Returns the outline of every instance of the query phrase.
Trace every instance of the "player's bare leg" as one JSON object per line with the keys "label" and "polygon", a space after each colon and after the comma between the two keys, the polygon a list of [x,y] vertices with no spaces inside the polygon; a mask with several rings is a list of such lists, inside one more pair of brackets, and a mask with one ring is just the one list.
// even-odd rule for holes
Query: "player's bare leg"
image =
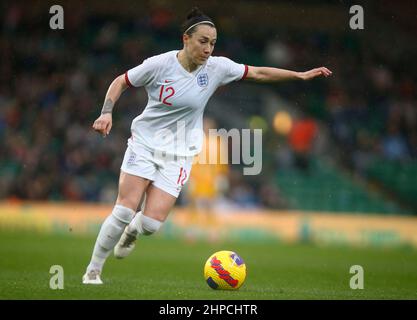
{"label": "player's bare leg", "polygon": [[143,212],[138,212],[131,222],[126,228],[120,240],[113,251],[116,258],[123,258],[129,255],[133,251],[137,237],[141,235],[150,235],[158,231],[161,226],[168,216],[168,215],[175,203],[177,198],[151,184],[146,191],[146,200],[144,204]]}
{"label": "player's bare leg", "polygon": [[119,240],[125,228],[132,220],[140,200],[146,189],[149,185],[150,181],[146,179],[128,174],[122,171],[119,180],[119,191],[117,200],[112,212],[105,220],[102,225],[95,244],[91,260],[83,279],[83,284],[102,284],[100,276],[105,261]]}

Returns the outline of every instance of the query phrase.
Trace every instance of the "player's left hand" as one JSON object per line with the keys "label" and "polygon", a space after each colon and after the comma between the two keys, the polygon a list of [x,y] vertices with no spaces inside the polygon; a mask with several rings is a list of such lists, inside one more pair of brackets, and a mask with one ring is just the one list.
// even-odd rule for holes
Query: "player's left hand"
{"label": "player's left hand", "polygon": [[322,76],[327,77],[332,75],[332,71],[325,67],[319,67],[305,72],[301,72],[300,74],[300,78],[303,80],[310,80],[317,77]]}

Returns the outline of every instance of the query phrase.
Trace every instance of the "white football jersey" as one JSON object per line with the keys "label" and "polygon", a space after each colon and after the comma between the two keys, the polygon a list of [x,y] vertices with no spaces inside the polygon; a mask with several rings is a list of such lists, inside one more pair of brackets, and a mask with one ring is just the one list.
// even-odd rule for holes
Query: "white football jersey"
{"label": "white football jersey", "polygon": [[245,78],[249,67],[245,65],[236,63],[226,57],[210,57],[205,63],[192,72],[185,70],[179,62],[177,57],[178,49],[148,58],[141,64],[125,72],[125,79],[129,86],[136,87],[144,86],[148,94],[148,103],[143,112],[133,120],[131,128],[132,136],[129,140],[129,145],[133,147],[136,143],[144,145],[152,150],[157,150],[169,154],[181,156],[192,156],[197,154],[201,151],[203,139],[203,113],[208,100],[219,86]]}

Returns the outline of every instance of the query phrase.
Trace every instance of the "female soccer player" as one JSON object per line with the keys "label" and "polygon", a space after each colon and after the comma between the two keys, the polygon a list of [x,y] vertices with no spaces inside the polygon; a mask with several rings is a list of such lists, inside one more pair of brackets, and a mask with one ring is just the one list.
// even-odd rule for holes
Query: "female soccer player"
{"label": "female soccer player", "polygon": [[[131,134],[121,167],[118,195],[113,211],[106,219],[102,225],[95,244],[91,260],[83,277],[83,284],[102,284],[100,276],[105,261],[113,249],[117,258],[124,258],[133,250],[136,238],[140,235],[151,235],[158,230],[166,219],[180,192],[189,177],[194,156],[200,152],[203,136],[196,134],[196,130],[202,130],[202,122],[204,109],[209,99],[218,87],[236,81],[245,79],[260,82],[270,82],[299,79],[308,80],[321,76],[329,77],[333,72],[324,67],[317,68],[304,72],[298,72],[268,67],[257,67],[238,64],[227,58],[211,56],[216,42],[217,34],[215,25],[211,19],[195,7],[188,16],[182,27],[183,35],[183,48],[148,58],[143,63],[119,76],[112,82],[107,92],[101,114],[92,127],[104,136],[108,135],[112,126],[112,111],[122,92],[129,87],[137,87],[144,86],[148,94],[148,102],[144,111],[132,121]],[[146,192],[146,199],[143,210],[135,214],[140,201]]]}

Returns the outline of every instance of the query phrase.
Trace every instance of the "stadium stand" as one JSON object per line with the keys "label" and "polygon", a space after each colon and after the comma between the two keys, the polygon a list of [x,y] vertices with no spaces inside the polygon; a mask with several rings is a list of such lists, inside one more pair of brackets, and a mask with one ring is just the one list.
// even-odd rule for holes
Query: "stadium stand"
{"label": "stadium stand", "polygon": [[385,214],[394,212],[399,213],[406,213],[406,211],[379,195],[374,191],[370,190],[360,183],[354,180],[349,174],[338,169],[327,161],[322,159],[314,159],[310,173],[306,174],[297,169],[278,170],[276,177],[276,181],[280,188],[287,196],[290,202],[291,207],[298,210],[314,211],[318,212],[359,213],[381,213]]}
{"label": "stadium stand", "polygon": [[[215,53],[251,65],[269,65],[298,70],[326,64],[335,73],[330,81],[321,80],[311,83],[290,83],[266,86],[268,90],[287,102],[298,114],[303,113],[316,119],[329,142],[324,151],[315,155],[311,175],[278,167],[272,159],[278,147],[289,146],[271,130],[265,132],[265,171],[258,177],[238,179],[237,185],[248,191],[243,199],[226,194],[232,202],[268,207],[282,207],[284,202],[291,209],[345,212],[416,213],[417,113],[416,45],[409,27],[413,20],[407,19],[395,28],[396,36],[382,30],[390,29],[385,2],[371,1],[367,5],[374,9],[366,21],[373,21],[366,33],[352,32],[347,29],[342,8],[325,1],[311,12],[298,10],[293,2],[283,1],[278,4],[267,1],[270,15],[266,17],[255,1],[240,1],[237,16],[227,14],[225,8],[232,5],[215,1],[207,5],[206,11],[217,19],[220,37]],[[143,91],[126,92],[116,108],[111,139],[104,140],[89,129],[100,108],[106,90],[112,79],[151,55],[178,48],[180,44],[178,25],[188,8],[184,0],[173,5],[168,3],[135,3],[110,12],[105,1],[92,1],[87,11],[81,1],[64,2],[68,13],[64,31],[53,31],[46,28],[49,16],[39,14],[48,10],[48,2],[15,2],[1,5],[2,21],[0,80],[0,199],[65,200],[113,202],[122,152],[129,134],[130,121],[146,103]],[[243,90],[235,87],[220,89],[207,109],[208,114],[215,117],[221,128],[232,124],[238,128],[247,127],[251,116],[258,115],[271,127],[270,111],[259,97],[258,85],[245,85]],[[330,152],[337,165],[333,166],[323,160]],[[286,201],[270,201],[271,194],[285,197]],[[267,183],[272,192],[263,192],[261,188],[253,188]],[[370,188],[377,180],[384,190]],[[260,22],[266,25],[259,33],[255,27]],[[395,40],[390,46],[384,46],[384,39]],[[384,191],[396,196],[387,200]],[[234,105],[233,110],[224,109],[224,105]],[[356,183],[357,176],[361,178],[361,185]],[[150,15],[137,14],[146,10]]]}

